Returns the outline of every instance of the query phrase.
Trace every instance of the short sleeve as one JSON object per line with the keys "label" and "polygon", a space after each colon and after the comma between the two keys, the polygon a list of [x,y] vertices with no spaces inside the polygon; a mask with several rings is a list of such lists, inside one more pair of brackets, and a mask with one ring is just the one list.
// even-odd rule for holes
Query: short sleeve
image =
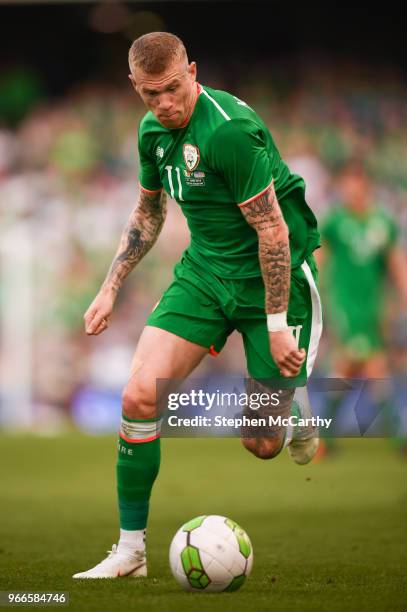
{"label": "short sleeve", "polygon": [[233,119],[221,125],[212,136],[208,144],[208,160],[213,170],[222,176],[229,188],[236,203],[242,205],[266,189],[273,179],[272,175],[270,154],[267,149],[266,136],[263,129],[252,120],[244,119]]}
{"label": "short sleeve", "polygon": [[138,142],[138,147],[140,163],[139,180],[141,187],[147,190],[154,191],[160,190],[162,187],[159,171],[154,159],[146,149],[145,143],[140,130],[139,129]]}

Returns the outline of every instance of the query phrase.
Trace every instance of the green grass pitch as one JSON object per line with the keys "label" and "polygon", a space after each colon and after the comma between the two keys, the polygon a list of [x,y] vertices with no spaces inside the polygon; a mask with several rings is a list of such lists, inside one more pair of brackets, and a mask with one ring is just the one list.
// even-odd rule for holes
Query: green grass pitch
{"label": "green grass pitch", "polygon": [[[267,610],[276,611],[407,611],[407,477],[407,464],[395,452],[387,440],[343,440],[338,443],[341,451],[335,458],[310,466],[295,466],[285,452],[273,461],[259,461],[242,448],[238,440],[214,439],[162,440],[162,468],[153,493],[148,536],[149,578],[94,581],[73,581],[70,576],[75,572],[87,569],[100,561],[117,537],[117,516],[114,479],[116,450],[114,436],[91,438],[77,434],[68,434],[58,438],[10,436],[0,436],[1,495],[0,504],[0,590],[70,591],[70,611],[134,610],[189,611]],[[167,559],[171,538],[182,523],[198,514],[223,514],[237,521],[249,533],[254,547],[254,565],[252,574],[241,590],[235,593],[209,594],[183,593],[171,576]]]}

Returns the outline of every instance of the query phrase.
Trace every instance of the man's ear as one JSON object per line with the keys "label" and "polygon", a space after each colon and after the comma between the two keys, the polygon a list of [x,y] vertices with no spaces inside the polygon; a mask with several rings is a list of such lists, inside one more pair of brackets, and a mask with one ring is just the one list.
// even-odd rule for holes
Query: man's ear
{"label": "man's ear", "polygon": [[188,67],[188,72],[190,76],[192,81],[194,81],[196,80],[197,72],[197,68],[196,61],[195,63],[194,61],[190,63]]}

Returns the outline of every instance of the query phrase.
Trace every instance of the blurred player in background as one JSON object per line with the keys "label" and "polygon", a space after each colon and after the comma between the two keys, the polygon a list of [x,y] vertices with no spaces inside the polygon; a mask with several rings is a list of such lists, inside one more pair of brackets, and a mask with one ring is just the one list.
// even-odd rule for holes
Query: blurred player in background
{"label": "blurred player in background", "polygon": [[[327,308],[328,326],[334,342],[333,372],[335,377],[366,379],[388,379],[390,372],[385,338],[387,295],[387,288],[389,283],[395,286],[399,296],[401,312],[407,312],[407,260],[399,239],[399,233],[395,222],[388,213],[375,204],[371,182],[362,163],[358,161],[349,161],[338,176],[340,205],[333,207],[324,219],[321,227],[322,245],[316,256],[321,272],[322,285]],[[388,403],[389,386],[377,384],[377,398],[388,418],[392,413]],[[316,459],[334,449],[334,438],[326,438],[320,445]],[[332,417],[343,397],[329,401]]]}
{"label": "blurred player in background", "polygon": [[[320,244],[315,216],[305,202],[303,178],[293,174],[282,160],[265,124],[247,104],[226,92],[213,90],[196,82],[196,63],[189,63],[183,42],[172,34],[156,32],[141,37],[132,44],[129,56],[132,84],[149,110],[139,127],[140,185],[139,201],[126,226],[116,256],[100,291],[85,315],[86,333],[96,336],[107,328],[117,294],[127,275],[155,243],[164,222],[166,211],[166,191],[182,207],[191,232],[191,243],[176,267],[174,280],[148,318],[134,357],[131,376],[124,392],[117,469],[117,479],[120,519],[120,539],[107,558],[90,570],[76,574],[74,578],[109,578],[146,575],[145,533],[151,492],[160,464],[160,418],[156,385],[157,379],[178,379],[187,377],[208,353],[219,353],[234,328],[242,334],[250,379],[249,392],[263,392],[272,390],[263,382],[273,379],[280,394],[280,403],[268,412],[286,418],[292,414],[308,417],[312,415],[304,386],[312,370],[322,329],[321,305],[316,285],[317,270],[312,253]],[[285,446],[297,464],[309,463],[316,452],[319,437],[314,426],[289,431],[278,427],[259,438],[250,428],[242,437],[243,445],[256,456],[265,459],[276,457]]]}

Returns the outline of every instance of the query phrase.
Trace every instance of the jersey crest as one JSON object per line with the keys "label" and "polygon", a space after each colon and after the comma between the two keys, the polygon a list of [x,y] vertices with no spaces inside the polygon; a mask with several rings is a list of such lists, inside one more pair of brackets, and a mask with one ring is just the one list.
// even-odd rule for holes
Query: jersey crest
{"label": "jersey crest", "polygon": [[185,163],[190,173],[198,166],[200,159],[200,155],[199,148],[194,145],[185,143],[183,146],[183,155]]}

